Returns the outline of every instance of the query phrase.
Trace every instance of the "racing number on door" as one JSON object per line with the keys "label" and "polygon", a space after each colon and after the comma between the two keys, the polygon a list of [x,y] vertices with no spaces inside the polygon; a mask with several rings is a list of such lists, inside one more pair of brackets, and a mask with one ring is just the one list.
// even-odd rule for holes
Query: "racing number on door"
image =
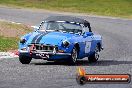
{"label": "racing number on door", "polygon": [[90,52],[91,42],[90,41],[86,41],[85,44],[85,53],[89,53]]}

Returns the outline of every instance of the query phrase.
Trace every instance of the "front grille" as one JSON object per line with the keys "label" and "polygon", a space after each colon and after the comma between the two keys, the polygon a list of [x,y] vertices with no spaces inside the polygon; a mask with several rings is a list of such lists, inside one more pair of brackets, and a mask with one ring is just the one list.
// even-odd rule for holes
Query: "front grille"
{"label": "front grille", "polygon": [[29,45],[29,47],[32,47],[33,46],[32,50],[40,50],[46,52],[53,52],[53,51],[55,47],[50,45],[46,45],[36,44],[33,45],[34,44]]}

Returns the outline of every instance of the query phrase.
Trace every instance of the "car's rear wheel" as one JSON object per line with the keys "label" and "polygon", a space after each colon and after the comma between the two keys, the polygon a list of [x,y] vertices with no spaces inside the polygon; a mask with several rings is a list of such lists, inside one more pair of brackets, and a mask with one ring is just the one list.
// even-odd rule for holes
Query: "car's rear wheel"
{"label": "car's rear wheel", "polygon": [[70,60],[70,64],[76,64],[78,55],[78,52],[76,48],[74,47],[72,51]]}
{"label": "car's rear wheel", "polygon": [[97,62],[99,58],[99,55],[100,51],[98,45],[97,45],[93,54],[88,57],[89,62]]}
{"label": "car's rear wheel", "polygon": [[19,61],[23,64],[29,64],[31,62],[32,58],[27,56],[20,55],[19,57]]}

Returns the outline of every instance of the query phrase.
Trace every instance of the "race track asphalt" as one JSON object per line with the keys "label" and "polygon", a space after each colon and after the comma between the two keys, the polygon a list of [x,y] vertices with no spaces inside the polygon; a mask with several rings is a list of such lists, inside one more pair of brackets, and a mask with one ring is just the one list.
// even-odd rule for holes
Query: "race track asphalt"
{"label": "race track asphalt", "polygon": [[[104,50],[100,53],[101,55],[99,61],[96,63],[88,63],[86,58],[83,60],[79,61],[77,65],[75,66],[71,66],[67,65],[64,63],[59,63],[49,62],[42,60],[32,60],[32,62],[28,65],[23,65],[19,62],[18,58],[12,58],[0,59],[0,88],[132,88],[132,83],[126,84],[88,84],[81,86],[76,83],[76,72],[78,67],[81,66],[85,69],[87,73],[92,74],[131,74],[132,76],[132,20],[104,18],[79,15],[74,15],[71,16],[75,16],[86,19],[91,23],[93,32],[97,33],[103,36],[103,38]],[[0,19],[17,22],[24,23],[22,24],[34,25],[38,24],[45,18],[52,15],[65,15],[64,13],[60,13],[44,11],[43,10],[37,11],[38,10],[32,11],[34,10],[21,9],[17,9],[4,7],[0,7]]]}

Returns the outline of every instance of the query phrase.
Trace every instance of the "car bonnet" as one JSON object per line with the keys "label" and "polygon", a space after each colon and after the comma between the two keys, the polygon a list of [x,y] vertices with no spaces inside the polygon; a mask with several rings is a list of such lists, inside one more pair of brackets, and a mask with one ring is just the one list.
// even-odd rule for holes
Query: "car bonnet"
{"label": "car bonnet", "polygon": [[32,43],[36,44],[34,43],[39,44],[47,44],[54,45],[58,45],[62,44],[62,41],[72,38],[74,35],[74,34],[65,33],[57,32],[45,32],[47,33],[42,32],[40,33],[33,33],[30,37],[27,43],[30,44],[28,43]]}

